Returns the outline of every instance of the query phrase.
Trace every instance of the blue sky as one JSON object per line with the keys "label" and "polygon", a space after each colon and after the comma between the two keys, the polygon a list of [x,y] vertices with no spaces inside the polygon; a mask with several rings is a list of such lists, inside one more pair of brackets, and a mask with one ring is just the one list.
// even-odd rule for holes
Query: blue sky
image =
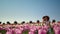
{"label": "blue sky", "polygon": [[34,21],[38,20],[42,21],[42,17],[46,15],[50,16],[50,20],[55,19],[58,21],[60,20],[60,0],[0,0],[0,21],[4,22],[9,21],[11,22],[18,21],[18,22],[25,21],[27,22],[31,20]]}

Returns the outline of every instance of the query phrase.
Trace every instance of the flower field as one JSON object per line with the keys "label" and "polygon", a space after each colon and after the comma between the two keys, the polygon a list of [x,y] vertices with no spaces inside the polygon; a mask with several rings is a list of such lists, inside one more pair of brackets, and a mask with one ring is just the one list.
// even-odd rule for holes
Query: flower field
{"label": "flower field", "polygon": [[58,24],[44,25],[46,24],[41,25],[43,24],[37,25],[39,24],[21,24],[11,25],[8,24],[4,25],[0,25],[0,34],[60,34],[60,25]]}

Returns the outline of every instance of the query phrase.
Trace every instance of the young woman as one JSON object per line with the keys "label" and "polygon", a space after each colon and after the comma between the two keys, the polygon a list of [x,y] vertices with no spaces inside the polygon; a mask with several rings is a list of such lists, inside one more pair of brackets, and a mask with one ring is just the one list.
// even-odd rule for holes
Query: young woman
{"label": "young woman", "polygon": [[43,24],[50,25],[50,17],[48,16],[44,16],[42,17],[43,21]]}

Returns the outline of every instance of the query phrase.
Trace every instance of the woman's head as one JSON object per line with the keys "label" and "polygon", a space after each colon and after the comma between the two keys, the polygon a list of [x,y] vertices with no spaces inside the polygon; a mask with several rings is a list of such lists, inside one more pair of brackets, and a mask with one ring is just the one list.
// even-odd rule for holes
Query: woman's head
{"label": "woman's head", "polygon": [[44,16],[42,17],[43,21],[49,21],[50,17],[48,16]]}

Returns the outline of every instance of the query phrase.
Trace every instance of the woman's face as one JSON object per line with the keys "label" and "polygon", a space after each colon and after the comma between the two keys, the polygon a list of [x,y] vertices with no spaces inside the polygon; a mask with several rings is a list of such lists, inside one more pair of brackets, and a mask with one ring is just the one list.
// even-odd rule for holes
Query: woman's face
{"label": "woman's face", "polygon": [[48,18],[46,17],[42,19],[44,20],[42,21],[48,21]]}

